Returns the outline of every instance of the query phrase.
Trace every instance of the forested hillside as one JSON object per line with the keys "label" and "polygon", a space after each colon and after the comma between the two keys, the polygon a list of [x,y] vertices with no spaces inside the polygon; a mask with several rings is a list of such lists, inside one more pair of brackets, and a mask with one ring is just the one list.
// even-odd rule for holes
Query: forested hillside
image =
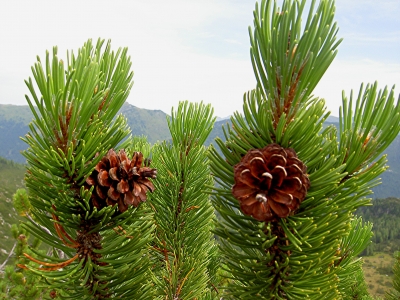
{"label": "forested hillside", "polygon": [[[32,118],[32,114],[27,106],[4,105],[0,104],[0,156],[19,163],[24,163],[25,159],[20,153],[20,151],[26,149],[27,145],[21,141],[20,136],[24,136],[29,130],[28,125]],[[159,110],[151,110],[141,109],[127,103],[125,103],[120,111],[127,119],[133,135],[145,135],[150,143],[154,143],[158,141],[167,140],[171,138],[168,130],[167,121],[167,114]],[[398,150],[400,147],[400,137],[397,137],[386,151],[390,168],[381,176],[383,183],[374,189],[374,193],[373,198],[400,197],[400,153]],[[224,140],[224,136],[222,127],[231,121],[225,119],[216,122],[212,131],[205,143],[206,145],[210,145],[217,136]],[[325,122],[326,126],[332,125],[338,127],[338,118],[331,117]]]}
{"label": "forested hillside", "polygon": [[11,225],[18,222],[19,218],[13,207],[12,201],[13,195],[18,188],[24,188],[24,180],[25,166],[13,162],[0,157],[0,234],[1,238],[0,247],[0,265],[6,254],[11,248],[14,242],[11,237],[11,233],[10,231]]}
{"label": "forested hillside", "polygon": [[374,235],[372,239],[372,244],[367,247],[363,254],[367,255],[371,255],[377,252],[384,252],[391,255],[396,251],[400,251],[400,198],[386,198],[384,199],[374,199],[371,206],[367,206],[359,208],[356,213],[363,217],[364,221],[373,223],[373,229]]}
{"label": "forested hillside", "polygon": [[[26,149],[27,145],[21,141],[20,137],[25,135],[29,130],[28,126],[33,117],[28,106],[24,106],[6,105],[0,104],[0,156],[19,163],[24,163],[25,159],[19,152]],[[120,111],[127,119],[133,135],[146,135],[150,143],[154,143],[161,140],[170,139],[170,136],[166,119],[167,115],[160,110],[151,110],[141,109],[127,103],[122,106]]]}
{"label": "forested hillside", "polygon": [[394,260],[393,255],[395,252],[400,250],[400,198],[386,198],[384,199],[374,199],[371,206],[362,207],[357,210],[356,214],[362,217],[365,222],[370,222],[374,225],[372,229],[374,234],[369,245],[361,254],[364,260],[363,267],[370,294],[375,296],[384,297],[385,292],[392,287],[393,267]]}

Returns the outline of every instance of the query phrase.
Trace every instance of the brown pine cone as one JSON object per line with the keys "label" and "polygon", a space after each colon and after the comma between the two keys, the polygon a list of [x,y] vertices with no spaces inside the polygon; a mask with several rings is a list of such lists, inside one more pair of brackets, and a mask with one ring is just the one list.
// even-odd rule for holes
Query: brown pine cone
{"label": "brown pine cone", "polygon": [[277,144],[271,144],[261,149],[253,149],[248,152],[234,168],[234,177],[235,183],[232,189],[233,196],[239,200],[241,209],[244,214],[249,215],[260,221],[276,221],[278,217],[283,219],[299,208],[300,204],[304,199],[310,186],[310,182],[306,172],[306,166],[299,160],[295,151],[290,148],[285,149]]}
{"label": "brown pine cone", "polygon": [[135,152],[131,161],[129,160],[124,150],[120,150],[118,154],[112,149],[99,161],[92,173],[86,180],[87,188],[94,186],[92,197],[92,202],[95,207],[100,209],[106,206],[118,204],[118,208],[120,212],[126,211],[130,205],[137,207],[142,202],[146,201],[148,191],[153,192],[155,187],[149,178],[155,179],[158,171],[147,166],[142,167],[143,155],[141,152]]}

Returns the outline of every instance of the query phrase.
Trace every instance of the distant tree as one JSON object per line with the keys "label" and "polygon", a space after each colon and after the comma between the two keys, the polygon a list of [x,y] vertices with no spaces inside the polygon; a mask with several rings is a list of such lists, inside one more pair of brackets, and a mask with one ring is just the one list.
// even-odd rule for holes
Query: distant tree
{"label": "distant tree", "polygon": [[373,205],[359,208],[356,212],[357,215],[362,216],[364,220],[368,221],[373,223],[373,229],[374,235],[372,239],[373,243],[368,246],[362,254],[363,255],[371,255],[375,252],[384,252],[390,254],[390,255],[400,247],[400,229],[397,225],[400,221],[400,199],[394,198],[387,198],[385,199],[375,199],[372,201]]}
{"label": "distant tree", "polygon": [[[30,300],[35,299],[43,299],[45,295],[52,292],[43,288],[44,283],[43,283],[41,278],[27,271],[21,266],[29,265],[33,266],[34,263],[30,262],[25,255],[32,255],[39,251],[39,247],[41,242],[39,239],[35,238],[29,242],[29,234],[20,226],[13,224],[11,228],[11,231],[15,241],[14,245],[10,252],[8,257],[0,266],[0,272],[1,276],[0,285],[0,299]],[[29,216],[30,206],[27,193],[25,189],[18,189],[13,198],[14,206],[19,214],[25,216]]]}
{"label": "distant tree", "polygon": [[395,263],[393,267],[393,271],[394,275],[393,280],[393,289],[386,293],[386,297],[384,297],[388,300],[396,300],[400,299],[400,252],[396,252],[394,255],[395,259]]}

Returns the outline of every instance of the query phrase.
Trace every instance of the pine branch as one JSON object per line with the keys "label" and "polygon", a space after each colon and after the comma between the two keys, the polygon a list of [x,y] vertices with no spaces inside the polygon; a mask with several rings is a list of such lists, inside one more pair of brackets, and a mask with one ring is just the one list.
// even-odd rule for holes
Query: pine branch
{"label": "pine branch", "polygon": [[179,104],[177,111],[172,111],[171,118],[168,122],[172,138],[172,144],[163,143],[156,146],[153,151],[153,163],[157,168],[160,175],[155,184],[156,188],[155,192],[151,197],[156,227],[154,251],[154,273],[156,280],[157,294],[166,299],[206,298],[213,299],[217,297],[215,287],[217,262],[216,251],[216,246],[213,242],[213,237],[210,231],[214,215],[208,195],[212,181],[209,172],[206,151],[203,144],[212,128],[214,120],[211,107],[203,104],[193,104],[185,102]]}
{"label": "pine branch", "polygon": [[[114,117],[127,98],[132,85],[131,63],[126,49],[120,49],[116,52],[111,51],[110,43],[103,49],[104,41],[100,40],[94,46],[90,39],[76,54],[68,53],[67,64],[58,58],[57,48],[53,49],[52,58],[48,52],[44,63],[39,59],[32,69],[34,80],[30,79],[26,81],[31,96],[26,96],[35,118],[30,127],[30,132],[22,139],[30,146],[24,153],[28,163],[26,182],[32,207],[30,221],[23,227],[55,249],[49,256],[37,251],[36,256],[24,254],[32,263],[19,265],[45,278],[51,286],[62,290],[63,295],[85,299],[101,299],[115,297],[152,298],[148,286],[146,244],[150,241],[153,228],[149,211],[138,207],[140,203],[146,200],[146,192],[153,189],[148,177],[155,177],[157,171],[142,166],[141,154],[135,153],[131,161],[122,148],[118,153],[113,150],[130,133],[123,116]],[[124,235],[120,234],[115,228],[121,228]],[[136,271],[132,277],[130,267]]]}
{"label": "pine branch", "polygon": [[[326,110],[324,101],[311,96],[312,91],[334,58],[340,41],[336,41],[337,28],[334,22],[334,1],[322,0],[315,12],[313,0],[303,31],[301,22],[305,1],[284,1],[280,10],[275,1],[266,0],[257,5],[254,14],[254,32],[250,31],[251,45],[251,56],[258,87],[244,95],[243,115],[237,111],[231,119],[232,127],[224,128],[225,143],[217,139],[220,151],[212,149],[210,153],[211,168],[218,186],[212,196],[213,204],[220,217],[215,232],[219,237],[228,283],[225,294],[234,298],[285,299],[337,299],[348,287],[337,279],[344,274],[351,279],[360,269],[360,265],[354,261],[354,256],[365,247],[370,236],[362,230],[363,236],[354,235],[348,240],[349,230],[356,225],[351,221],[356,208],[369,203],[367,197],[372,187],[380,182],[376,178],[385,168],[385,157],[377,158],[400,131],[399,112],[399,102],[395,103],[394,92],[378,91],[376,85],[367,87],[360,95],[355,106],[356,112],[353,117],[351,99],[349,106],[344,99],[339,136],[333,127],[323,128],[323,123],[330,114]],[[339,247],[343,248],[341,255],[337,253]]]}

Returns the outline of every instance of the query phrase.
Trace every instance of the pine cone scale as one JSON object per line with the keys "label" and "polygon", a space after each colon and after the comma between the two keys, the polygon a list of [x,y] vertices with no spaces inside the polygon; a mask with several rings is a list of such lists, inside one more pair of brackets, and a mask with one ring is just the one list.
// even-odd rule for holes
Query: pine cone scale
{"label": "pine cone scale", "polygon": [[278,186],[279,187],[281,186],[284,180],[287,176],[287,173],[284,167],[279,165],[278,165],[274,167],[274,168],[271,172],[272,178],[274,185]]}
{"label": "pine cone scale", "polygon": [[118,192],[123,194],[124,193],[125,193],[129,191],[129,184],[123,179],[122,179],[118,182],[117,186],[117,190]]}
{"label": "pine cone scale", "polygon": [[118,168],[116,167],[112,167],[111,169],[110,167],[109,173],[109,177],[113,180],[118,180],[117,172]]}
{"label": "pine cone scale", "polygon": [[301,178],[301,177],[305,171],[300,169],[300,167],[296,164],[294,164],[287,167],[286,170],[288,177],[294,177]]}
{"label": "pine cone scale", "polygon": [[107,196],[104,192],[100,185],[96,185],[95,192],[96,190],[96,193],[100,199],[104,199],[103,200],[107,198]]}
{"label": "pine cone scale", "polygon": [[124,202],[128,205],[133,205],[134,203],[134,198],[133,194],[129,191],[128,192],[124,194]]}
{"label": "pine cone scale", "polygon": [[[146,179],[140,179],[142,180],[138,180],[138,183],[142,184],[141,185],[146,187],[149,191],[153,192],[155,189],[154,185],[153,184],[150,180]],[[152,177],[150,178],[154,178],[156,177]]]}
{"label": "pine cone scale", "polygon": [[[157,172],[157,170],[156,169],[152,169],[148,167],[143,167],[142,170],[142,175],[143,177],[156,178]],[[136,169],[135,170],[136,172]]]}
{"label": "pine cone scale", "polygon": [[273,169],[278,166],[286,166],[286,164],[287,162],[285,157],[281,154],[274,154],[270,156],[269,161],[268,167],[269,169]]}
{"label": "pine cone scale", "polygon": [[91,185],[89,186],[95,185],[96,181],[96,179],[91,175],[89,176],[88,176],[85,182],[89,185]]}
{"label": "pine cone scale", "polygon": [[119,165],[117,156],[116,152],[112,149],[110,149],[107,154],[106,156],[109,162],[110,168],[118,167],[118,165]]}
{"label": "pine cone scale", "polygon": [[109,198],[110,198],[115,201],[117,201],[120,196],[120,193],[119,192],[115,190],[113,186],[112,185],[109,189],[107,194]]}
{"label": "pine cone scale", "polygon": [[293,196],[290,194],[284,193],[278,190],[273,190],[269,195],[271,199],[275,202],[287,205],[289,205],[291,204],[293,200]]}
{"label": "pine cone scale", "polygon": [[244,169],[240,174],[240,181],[245,184],[249,186],[254,188],[258,186],[259,179],[258,181],[257,178],[252,175],[250,170],[248,169]]}
{"label": "pine cone scale", "polygon": [[135,196],[139,196],[142,190],[141,185],[137,183],[134,183],[133,192],[133,193]]}
{"label": "pine cone scale", "polygon": [[292,177],[294,178],[287,178],[283,183],[281,186],[287,193],[293,193],[300,190],[302,186],[302,184],[301,180],[297,177]]}
{"label": "pine cone scale", "polygon": [[265,166],[264,159],[263,161],[262,157],[255,157],[250,160],[250,164],[249,168],[253,176],[258,178],[263,175],[262,174],[266,172],[267,170]]}
{"label": "pine cone scale", "polygon": [[117,203],[118,205],[118,210],[121,212],[123,212],[127,210],[129,206],[120,198]]}
{"label": "pine cone scale", "polygon": [[242,200],[241,204],[246,206],[250,206],[260,202],[257,198],[258,193],[254,193],[247,198],[243,200]]}
{"label": "pine cone scale", "polygon": [[289,215],[290,211],[287,205],[282,204],[275,201],[270,201],[270,205],[272,209],[278,217],[283,218],[287,217]]}
{"label": "pine cone scale", "polygon": [[111,182],[109,180],[109,175],[107,171],[105,170],[101,170],[98,175],[98,177],[97,179],[100,185],[102,186],[109,187],[111,186]]}
{"label": "pine cone scale", "polygon": [[249,186],[245,184],[240,182],[240,183],[235,184],[233,191],[233,196],[236,198],[240,198],[244,200],[250,196],[251,195],[256,193],[258,189],[250,187]]}

